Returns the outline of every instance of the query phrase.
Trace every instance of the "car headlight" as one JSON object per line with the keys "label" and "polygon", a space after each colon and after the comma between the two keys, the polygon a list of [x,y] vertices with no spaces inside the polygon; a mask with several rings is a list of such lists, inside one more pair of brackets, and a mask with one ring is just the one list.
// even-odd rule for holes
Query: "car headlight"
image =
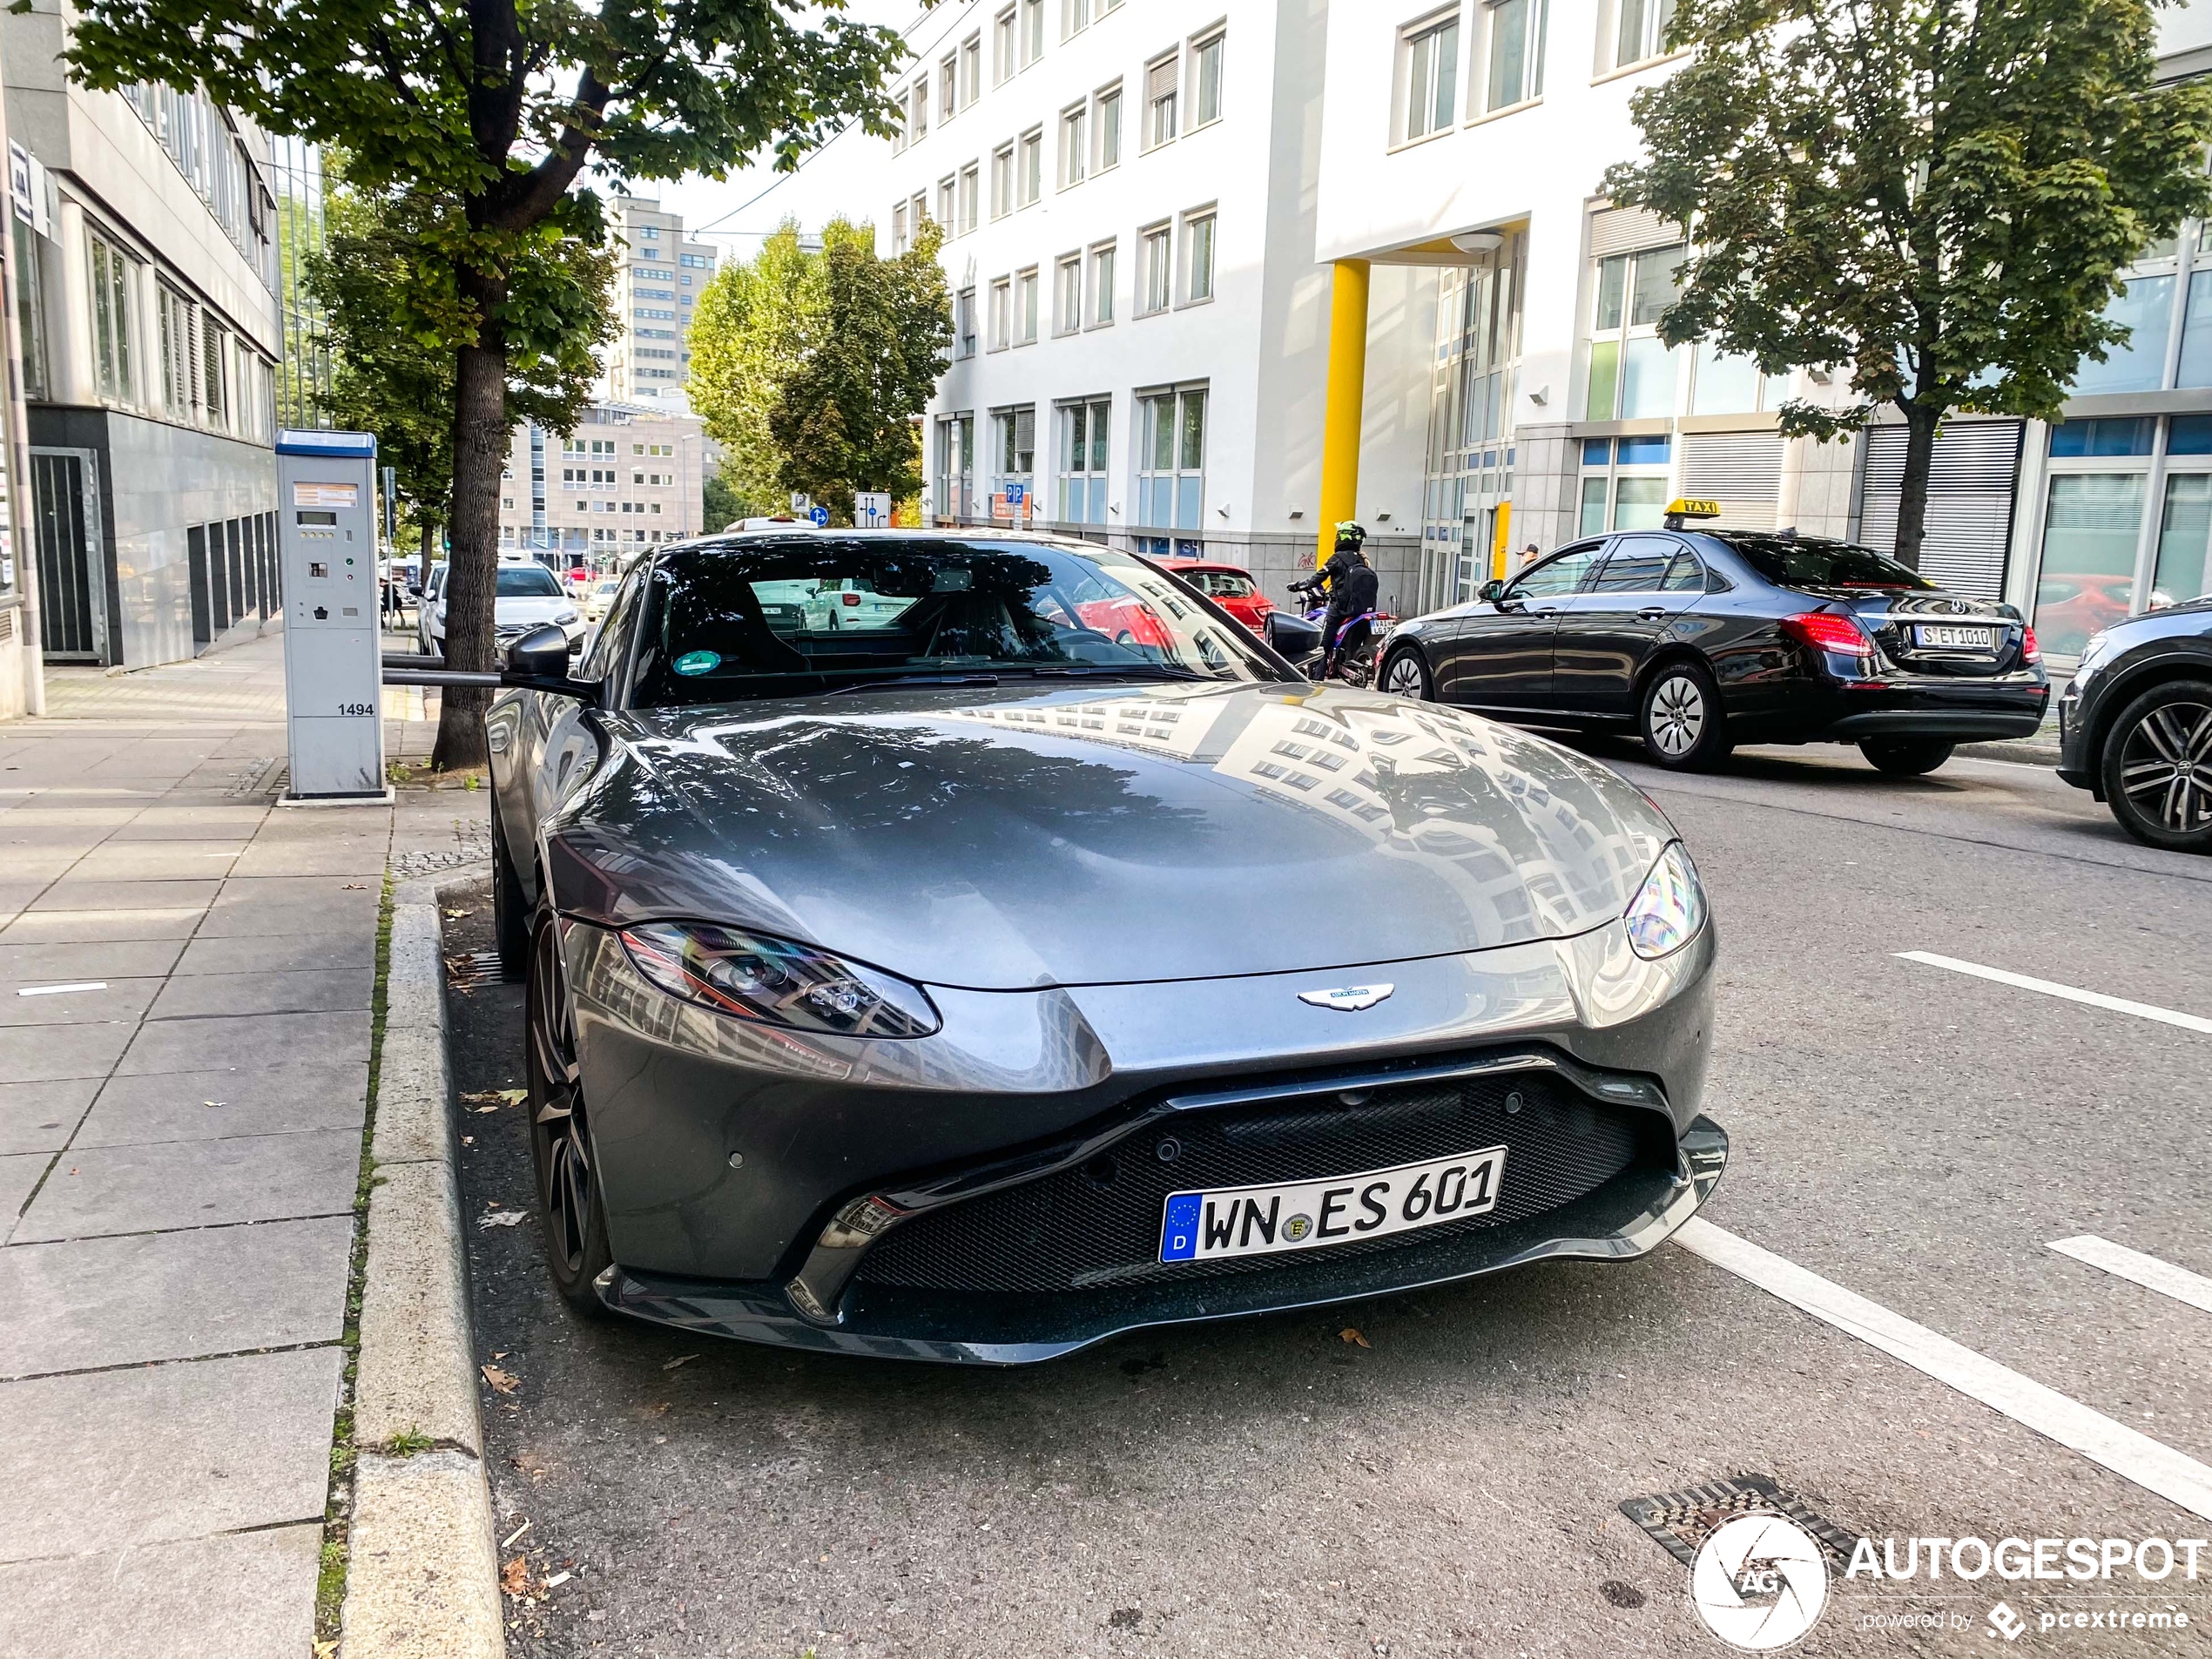
{"label": "car headlight", "polygon": [[1630,946],[1640,958],[1654,961],[1669,954],[1692,941],[1705,924],[1708,905],[1695,866],[1683,846],[1670,842],[1657,860],[1624,914]]}
{"label": "car headlight", "polygon": [[564,625],[573,624],[580,618],[577,610],[572,607],[566,607],[556,614],[553,619],[556,624]]}
{"label": "car headlight", "polygon": [[942,1022],[921,988],[879,971],[844,961],[809,947],[709,923],[662,921],[636,924],[620,934],[631,962],[644,977],[670,995],[738,1017],[813,1033],[879,1038],[912,1038],[932,1035]]}
{"label": "car headlight", "polygon": [[2076,673],[2077,678],[2093,667],[2095,663],[2109,652],[2111,646],[2108,632],[2101,631],[2092,636],[2083,647],[2077,660]]}

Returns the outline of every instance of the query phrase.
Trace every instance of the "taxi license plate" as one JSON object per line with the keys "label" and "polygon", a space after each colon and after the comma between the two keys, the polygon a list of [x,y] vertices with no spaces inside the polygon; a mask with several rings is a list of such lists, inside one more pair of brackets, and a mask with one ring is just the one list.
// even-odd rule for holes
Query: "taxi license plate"
{"label": "taxi license plate", "polygon": [[1996,629],[1990,627],[1979,627],[1948,624],[1918,624],[1916,628],[1917,643],[1924,648],[1993,651],[1996,643]]}
{"label": "taxi license plate", "polygon": [[1166,1199],[1159,1259],[1170,1263],[1292,1251],[1386,1236],[1487,1212],[1497,1204],[1507,1148],[1501,1145],[1439,1159],[1312,1181],[1174,1193]]}

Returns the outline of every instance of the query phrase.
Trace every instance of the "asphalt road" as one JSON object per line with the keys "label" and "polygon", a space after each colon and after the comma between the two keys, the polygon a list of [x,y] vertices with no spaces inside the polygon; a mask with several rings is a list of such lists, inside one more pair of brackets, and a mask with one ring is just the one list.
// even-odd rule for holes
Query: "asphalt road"
{"label": "asphalt road", "polygon": [[[718,1656],[1314,1656],[1721,1655],[1689,1603],[1684,1568],[1619,1511],[1621,1502],[1756,1471],[1846,1533],[1877,1537],[2204,1537],[2208,1521],[1677,1244],[1627,1267],[1564,1263],[1329,1312],[1135,1335],[1040,1369],[987,1373],[803,1358],[569,1317],[542,1276],[535,1221],[469,1231],[480,1357],[514,1383],[483,1395],[499,1532],[537,1595],[511,1602],[511,1653]],[[1641,765],[1632,747],[1593,746],[1655,794],[1684,832],[1713,892],[1723,941],[1717,1065],[1706,1108],[1734,1140],[1710,1222],[2107,1417],[2192,1459],[2212,1462],[2212,1314],[2048,1248],[2090,1234],[2209,1276],[2205,1033],[1912,961],[1914,950],[2197,1016],[2212,1016],[2212,864],[2139,848],[2094,804],[2038,768],[1960,759],[1930,779],[1884,779],[1847,751],[1757,751],[1719,774],[1683,779]],[[2199,1581],[1838,1583],[1805,1653],[2195,1653],[2212,1626],[2212,1551]],[[464,1203],[472,1213],[532,1207],[521,1110],[465,1103]],[[456,1086],[471,1094],[520,1083],[519,995],[489,983],[455,998]],[[2181,1608],[2188,1631],[2042,1630],[2044,1613]],[[450,952],[489,948],[488,915],[448,921]],[[2009,1644],[1986,1621],[2000,1595],[2027,1623]],[[1941,1631],[1877,1623],[1928,1614]]]}

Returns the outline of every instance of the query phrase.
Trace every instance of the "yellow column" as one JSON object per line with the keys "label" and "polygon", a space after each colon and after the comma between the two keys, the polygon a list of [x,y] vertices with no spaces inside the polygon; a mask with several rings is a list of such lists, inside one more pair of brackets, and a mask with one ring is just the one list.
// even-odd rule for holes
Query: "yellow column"
{"label": "yellow column", "polygon": [[1325,561],[1334,549],[1334,525],[1356,515],[1362,427],[1370,268],[1366,260],[1345,260],[1333,265],[1329,355],[1323,445],[1317,565]]}

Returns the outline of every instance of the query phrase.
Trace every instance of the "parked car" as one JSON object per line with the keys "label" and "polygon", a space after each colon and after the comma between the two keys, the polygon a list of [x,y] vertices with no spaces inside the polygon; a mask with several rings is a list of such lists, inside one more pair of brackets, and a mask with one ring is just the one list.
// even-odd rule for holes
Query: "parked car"
{"label": "parked car", "polygon": [[[1586,757],[1461,712],[1307,681],[1212,606],[1135,556],[1089,543],[883,531],[725,536],[656,549],[632,570],[573,680],[559,633],[526,637],[489,714],[496,930],[502,968],[526,982],[523,1050],[543,1241],[553,1285],[579,1312],[618,1311],[702,1333],[906,1359],[1003,1364],[1043,1359],[1136,1326],[1310,1307],[1564,1256],[1615,1262],[1649,1253],[1702,1205],[1725,1163],[1727,1136],[1699,1112],[1711,1044],[1715,934],[1692,860],[1657,806]],[[829,631],[762,624],[799,583],[901,601]],[[1077,609],[1142,596],[1169,643],[1117,644]],[[1285,903],[1321,879],[1326,902]]]}
{"label": "parked car", "polygon": [[448,567],[442,561],[431,565],[423,580],[417,601],[417,630],[419,651],[424,655],[442,655],[439,646],[432,643],[431,619],[434,610],[437,610]]}
{"label": "parked car", "polygon": [[1180,558],[1160,558],[1153,562],[1197,590],[1261,638],[1267,637],[1267,620],[1274,608],[1248,570],[1233,564]]}
{"label": "parked car", "polygon": [[1945,764],[1957,742],[2025,737],[2038,729],[2051,692],[2033,631],[2010,606],[1947,592],[1906,566],[1865,546],[1791,533],[1692,529],[1671,509],[1667,530],[1620,533],[1575,543],[1508,580],[1487,583],[1476,601],[1400,624],[1383,644],[1380,685],[1396,694],[1465,705],[1538,724],[1634,732],[1662,766],[1710,767],[1740,743],[1853,742],[1877,769],[1897,774],[1922,774]]}
{"label": "parked car", "polygon": [[2176,851],[2212,853],[2212,595],[2123,621],[2090,638],[2059,701],[2061,754],[2058,774],[2070,784],[2092,791],[2128,833],[2148,845]]}
{"label": "parked car", "polygon": [[[561,581],[544,565],[527,560],[498,563],[494,603],[495,644],[502,651],[529,631],[550,624],[562,630],[571,652],[581,650],[587,626],[576,603]],[[419,626],[425,651],[443,656],[447,602],[445,565],[438,565],[432,573],[438,584],[435,596],[426,593]]]}
{"label": "parked car", "polygon": [[587,622],[600,622],[605,620],[608,605],[613,602],[616,589],[622,585],[622,578],[617,576],[594,577],[590,586],[583,590],[583,597],[577,602],[577,608],[583,612],[583,619]]}
{"label": "parked car", "polygon": [[803,601],[806,626],[817,631],[838,631],[848,628],[865,628],[889,624],[911,603],[908,599],[880,594],[867,585],[865,578],[842,577],[817,583]]}

